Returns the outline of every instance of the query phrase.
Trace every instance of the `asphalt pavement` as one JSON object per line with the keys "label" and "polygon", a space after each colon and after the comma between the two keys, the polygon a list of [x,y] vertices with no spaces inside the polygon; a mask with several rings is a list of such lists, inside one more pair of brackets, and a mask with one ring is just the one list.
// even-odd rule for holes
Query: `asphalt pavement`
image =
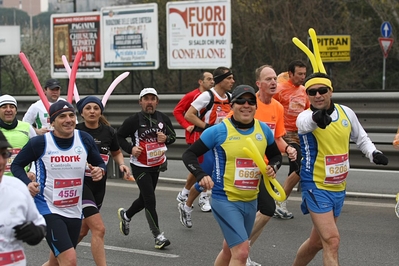
{"label": "asphalt pavement", "polygon": [[[352,197],[360,197],[385,198],[394,199],[399,191],[399,171],[385,170],[359,169],[355,169],[351,168],[347,180],[347,196]],[[168,170],[160,174],[160,182],[166,182],[171,183],[184,184],[188,173],[182,161],[172,160],[168,160]],[[288,174],[288,166],[283,165],[278,172],[277,179],[282,185]],[[127,165],[129,164],[127,157],[125,160]]]}
{"label": "asphalt pavement", "polygon": [[[193,212],[193,226],[190,230],[179,223],[176,196],[182,187],[182,183],[160,182],[156,190],[157,200],[157,209],[159,218],[160,228],[171,241],[171,245],[163,250],[154,249],[154,241],[148,227],[143,211],[134,216],[130,224],[130,232],[129,236],[123,236],[119,231],[119,221],[117,217],[117,209],[121,207],[128,208],[131,203],[138,195],[139,191],[135,183],[118,179],[109,179],[107,183],[107,192],[101,212],[106,227],[105,244],[108,266],[126,266],[130,265],[151,266],[175,266],[192,265],[197,266],[212,265],[222,246],[223,236],[211,212],[205,213],[201,212],[196,200]],[[399,255],[397,251],[399,226],[398,218],[394,214],[394,200],[387,198],[347,198],[341,215],[338,221],[338,225],[341,235],[341,241],[339,255],[341,265],[352,266],[374,266],[379,265],[395,266],[399,264]],[[294,191],[288,201],[288,209],[294,213],[295,218],[290,220],[273,219],[267,224],[263,233],[251,250],[251,258],[263,265],[292,265],[297,249],[308,236],[311,229],[310,215],[302,215],[300,211],[300,193]],[[48,248],[46,242],[42,241],[39,245],[34,247],[26,246],[28,265],[34,266],[41,265],[45,262],[48,256]],[[78,265],[89,266],[95,266],[90,250],[90,237],[88,236],[77,246]],[[322,265],[321,252],[309,265],[314,266]]]}
{"label": "asphalt pavement", "polygon": [[[117,217],[117,209],[121,207],[128,208],[133,200],[137,197],[139,192],[136,183],[122,180],[110,170],[106,195],[101,212],[106,227],[105,246],[108,266],[138,265],[142,266],[151,265],[169,266],[190,265],[212,265],[222,245],[223,236],[211,212],[204,214],[196,204],[193,213],[193,228],[189,229],[180,224],[176,198],[178,192],[182,189],[188,172],[181,161],[171,161],[168,165],[168,171],[162,172],[156,193],[160,228],[171,241],[171,245],[164,250],[154,249],[154,240],[151,235],[143,211],[134,216],[130,225],[130,236],[123,236],[119,231],[119,221]],[[338,225],[341,235],[341,241],[339,255],[341,265],[354,266],[363,265],[367,266],[382,265],[393,266],[399,265],[399,255],[397,251],[397,238],[399,230],[398,218],[394,215],[395,196],[399,189],[399,171],[351,169],[347,181],[347,197]],[[263,265],[291,265],[298,248],[310,233],[311,223],[309,215],[303,215],[300,210],[301,197],[299,192],[294,191],[289,198],[288,209],[294,213],[295,218],[291,220],[272,219],[265,228],[263,233],[251,249],[251,258]],[[34,266],[41,265],[47,260],[49,251],[46,241],[42,241],[37,247],[25,246],[29,265]],[[77,246],[78,265],[89,266],[94,265],[90,249],[90,236],[88,236]],[[288,166],[282,166],[277,178],[281,184],[288,174]],[[314,266],[322,265],[321,252],[309,265]]]}

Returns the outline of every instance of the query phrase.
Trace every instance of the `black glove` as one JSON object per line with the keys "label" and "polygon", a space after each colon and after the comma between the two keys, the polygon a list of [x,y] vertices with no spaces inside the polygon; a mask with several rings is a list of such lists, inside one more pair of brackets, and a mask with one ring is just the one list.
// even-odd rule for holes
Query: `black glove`
{"label": "black glove", "polygon": [[212,126],[210,125],[207,123],[206,122],[205,128],[200,128],[196,126],[195,126],[193,131],[196,132],[202,132],[206,129]]}
{"label": "black glove", "polygon": [[388,159],[382,152],[375,150],[377,151],[374,151],[372,155],[373,157],[373,162],[378,165],[387,165],[388,163]]}
{"label": "black glove", "polygon": [[313,111],[312,118],[312,119],[317,125],[319,127],[323,129],[325,129],[332,121],[332,120],[326,109],[320,109]]}
{"label": "black glove", "polygon": [[38,245],[45,235],[45,226],[41,225],[37,226],[33,223],[30,221],[19,225],[14,226],[13,228],[15,231],[15,237],[19,240],[23,240],[21,241],[25,242],[30,245]]}

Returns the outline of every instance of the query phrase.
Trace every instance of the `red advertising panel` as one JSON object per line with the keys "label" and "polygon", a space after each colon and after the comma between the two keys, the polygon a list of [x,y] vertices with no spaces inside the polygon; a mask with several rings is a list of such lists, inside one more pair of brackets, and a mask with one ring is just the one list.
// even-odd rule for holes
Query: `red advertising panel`
{"label": "red advertising panel", "polygon": [[75,59],[76,54],[81,49],[82,55],[77,74],[77,78],[103,78],[102,54],[100,30],[101,24],[101,16],[100,12],[88,13],[56,14],[51,16],[51,76],[54,78],[69,78],[62,59],[64,54],[71,67]]}

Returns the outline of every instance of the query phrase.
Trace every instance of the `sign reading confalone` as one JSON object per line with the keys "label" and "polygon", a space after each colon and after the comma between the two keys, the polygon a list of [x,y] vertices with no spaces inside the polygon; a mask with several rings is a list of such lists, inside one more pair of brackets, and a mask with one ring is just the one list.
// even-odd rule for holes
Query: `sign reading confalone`
{"label": "sign reading confalone", "polygon": [[216,68],[220,66],[231,67],[232,58],[231,29],[231,7],[230,0],[221,0],[217,1],[198,1],[176,2],[167,2],[167,60],[169,69],[209,69]]}

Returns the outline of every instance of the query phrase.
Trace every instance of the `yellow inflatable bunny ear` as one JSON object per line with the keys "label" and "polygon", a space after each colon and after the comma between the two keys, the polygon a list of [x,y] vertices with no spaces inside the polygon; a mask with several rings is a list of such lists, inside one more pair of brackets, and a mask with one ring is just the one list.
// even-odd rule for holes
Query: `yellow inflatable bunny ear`
{"label": "yellow inflatable bunny ear", "polygon": [[307,55],[311,63],[313,69],[313,73],[306,78],[305,83],[305,88],[307,89],[311,86],[317,84],[322,84],[328,86],[333,91],[332,82],[327,74],[320,56],[319,48],[317,42],[317,36],[315,30],[311,27],[308,32],[312,42],[314,52],[312,53],[308,47],[304,44],[299,39],[295,37],[292,39],[293,43]]}

